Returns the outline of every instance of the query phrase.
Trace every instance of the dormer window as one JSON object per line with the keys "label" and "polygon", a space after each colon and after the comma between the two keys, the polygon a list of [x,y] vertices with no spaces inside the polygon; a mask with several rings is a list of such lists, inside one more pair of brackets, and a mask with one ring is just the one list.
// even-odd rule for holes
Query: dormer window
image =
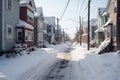
{"label": "dormer window", "polygon": [[11,10],[12,10],[12,0],[6,0],[6,9]]}

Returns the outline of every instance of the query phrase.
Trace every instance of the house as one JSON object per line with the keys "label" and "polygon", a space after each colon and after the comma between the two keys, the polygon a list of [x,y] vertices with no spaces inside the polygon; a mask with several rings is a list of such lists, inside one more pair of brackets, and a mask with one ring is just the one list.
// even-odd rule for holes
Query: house
{"label": "house", "polygon": [[34,0],[20,0],[20,4],[19,2],[20,6],[20,15],[19,24],[17,26],[17,31],[16,29],[17,33],[17,43],[25,44],[26,46],[30,47],[34,46],[34,13],[36,9],[35,5]]}
{"label": "house", "polygon": [[98,54],[99,53],[100,54],[113,51],[120,50],[120,23],[119,22],[120,18],[119,20],[120,14],[119,10],[120,12],[120,0],[108,0],[107,7],[106,6],[107,12],[103,14],[107,16],[106,19],[107,20],[105,24],[103,26],[105,38],[104,42],[100,45],[99,50]]}
{"label": "house", "polygon": [[105,39],[104,26],[108,19],[108,17],[107,8],[100,8],[98,9],[97,22],[97,30],[95,31],[96,35],[95,37],[97,46],[99,46]]}
{"label": "house", "polygon": [[0,0],[0,51],[7,51],[13,48],[16,42],[16,27],[19,22],[19,0]]}
{"label": "house", "polygon": [[45,19],[45,24],[47,28],[47,41],[50,43],[54,43],[55,41],[54,37],[55,35],[55,17],[53,16],[51,17],[47,17],[43,18]]}
{"label": "house", "polygon": [[119,26],[120,28],[119,24],[120,26],[119,20],[120,14],[116,12],[119,12],[120,10],[119,6],[120,4],[119,0],[108,0],[107,7],[108,13],[109,15],[108,20],[104,26],[105,33],[106,39],[112,41],[114,48],[114,50],[120,50],[120,29]]}
{"label": "house", "polygon": [[35,16],[34,20],[35,24],[34,31],[34,40],[35,46],[43,46],[44,44],[44,40],[43,42],[44,38],[44,34],[45,32],[43,24],[44,24],[44,19],[43,14],[42,7],[37,7],[37,9],[34,15]]}
{"label": "house", "polygon": [[[90,22],[90,42],[94,40],[95,38],[95,29],[96,31],[97,22],[96,21],[98,20],[95,19],[91,19]],[[88,23],[87,25],[88,21],[84,21],[86,22],[83,22],[83,26],[82,39],[82,43],[87,43],[88,41]]]}

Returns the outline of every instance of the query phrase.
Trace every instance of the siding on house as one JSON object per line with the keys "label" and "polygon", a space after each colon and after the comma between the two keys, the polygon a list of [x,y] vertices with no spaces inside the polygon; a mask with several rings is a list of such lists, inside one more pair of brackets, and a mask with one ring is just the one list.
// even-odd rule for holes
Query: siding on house
{"label": "siding on house", "polygon": [[34,42],[35,46],[38,46],[38,18],[34,18],[34,22],[35,26],[34,31]]}
{"label": "siding on house", "polygon": [[2,7],[3,9],[2,5],[3,7],[2,1],[4,0],[0,0],[0,52],[2,49],[2,17],[3,19],[2,14]]}
{"label": "siding on house", "polygon": [[[18,24],[19,20],[19,1],[17,0],[12,0],[12,10],[5,9],[7,8],[5,6],[4,13],[4,37],[3,35],[5,44],[4,46],[4,50],[8,50],[12,48],[14,45],[16,41],[16,25]],[[7,39],[7,25],[11,25],[12,27],[12,38],[11,39]],[[5,1],[6,0],[4,0],[4,1]]]}

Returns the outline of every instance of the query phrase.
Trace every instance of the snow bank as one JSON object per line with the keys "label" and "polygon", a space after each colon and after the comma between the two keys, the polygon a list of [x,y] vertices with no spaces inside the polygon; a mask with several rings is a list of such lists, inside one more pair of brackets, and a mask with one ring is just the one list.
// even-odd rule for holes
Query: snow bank
{"label": "snow bank", "polygon": [[0,72],[0,80],[8,80],[8,79],[4,74]]}
{"label": "snow bank", "polygon": [[80,79],[81,80],[120,80],[120,57],[119,53],[118,55],[119,51],[109,54],[105,54],[101,55],[95,54],[95,50],[97,49],[91,49],[90,51],[86,51],[88,50],[84,47],[78,46],[77,45],[76,49],[71,52],[71,53],[73,56],[72,60],[75,61],[77,61],[79,65],[79,71],[78,69],[76,73],[79,74],[78,79],[75,79],[78,80]]}
{"label": "snow bank", "polygon": [[96,54],[97,54],[106,47],[107,47],[108,44],[109,46],[110,40],[104,40],[98,48],[96,52]]}
{"label": "snow bank", "polygon": [[[65,50],[67,46],[63,44],[59,45],[56,46],[54,45],[49,45],[50,48],[41,48],[40,50],[40,48],[33,52],[29,55],[25,54],[27,55],[18,56],[13,58],[3,58],[5,57],[0,58],[0,72],[4,73],[10,80],[16,80],[17,78],[28,70],[32,68],[40,63],[44,63],[42,62],[47,61],[51,58],[53,58],[53,55],[57,55],[55,54],[57,53],[61,50]],[[2,80],[4,76],[1,74],[0,75],[0,80]]]}

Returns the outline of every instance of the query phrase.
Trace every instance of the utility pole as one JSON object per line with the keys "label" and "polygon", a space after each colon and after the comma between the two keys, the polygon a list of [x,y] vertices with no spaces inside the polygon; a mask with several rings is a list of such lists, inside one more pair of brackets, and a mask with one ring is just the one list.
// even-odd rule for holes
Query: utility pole
{"label": "utility pole", "polygon": [[64,36],[65,33],[63,28],[63,41],[65,44],[65,34]]}
{"label": "utility pole", "polygon": [[80,39],[80,45],[81,47],[82,39],[81,41],[82,37],[82,33],[81,30],[82,32],[81,20],[81,16],[79,16],[79,23],[80,27],[79,27]]}
{"label": "utility pole", "polygon": [[78,33],[79,29],[78,31],[78,27],[76,27],[76,40],[78,43],[78,35],[79,37]]}
{"label": "utility pole", "polygon": [[88,45],[87,49],[89,50],[90,46],[90,43],[89,45],[90,41],[90,4],[91,0],[88,0]]}
{"label": "utility pole", "polygon": [[57,41],[59,45],[59,19],[57,17],[57,34],[58,32]]}

